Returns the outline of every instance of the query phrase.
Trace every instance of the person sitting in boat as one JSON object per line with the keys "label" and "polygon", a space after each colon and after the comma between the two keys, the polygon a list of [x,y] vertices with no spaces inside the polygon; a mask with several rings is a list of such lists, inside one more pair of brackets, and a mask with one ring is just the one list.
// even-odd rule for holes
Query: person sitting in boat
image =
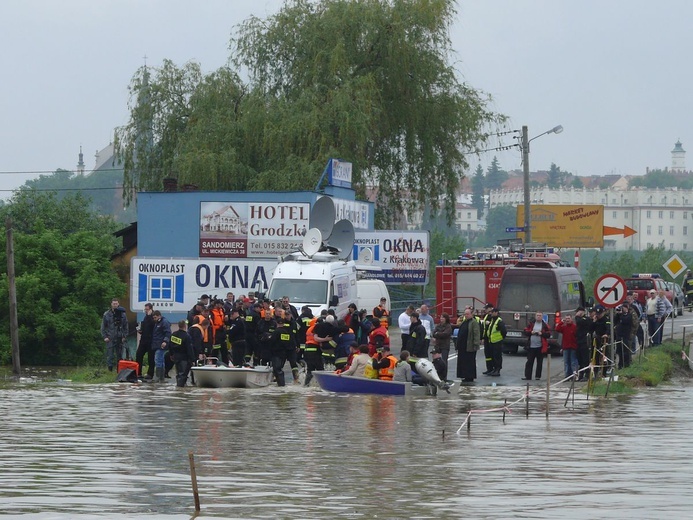
{"label": "person sitting in boat", "polygon": [[389,334],[387,328],[383,326],[380,320],[373,318],[371,321],[372,325],[372,329],[368,337],[369,355],[375,356],[377,352],[381,350],[386,346],[387,346],[389,350],[390,342]]}
{"label": "person sitting in boat", "polygon": [[378,379],[391,381],[394,376],[395,367],[398,361],[391,353],[389,345],[385,345],[380,353],[379,351],[372,360],[372,367],[378,371]]}
{"label": "person sitting in boat", "polygon": [[368,354],[368,345],[362,345],[358,347],[358,354],[353,357],[351,364],[348,368],[339,374],[340,375],[348,376],[365,377],[365,367],[373,361]]}
{"label": "person sitting in boat", "polygon": [[413,377],[412,370],[411,366],[409,362],[410,354],[408,350],[402,350],[400,353],[400,360],[396,364],[394,370],[394,375],[393,380],[403,382],[411,382]]}
{"label": "person sitting in boat", "polygon": [[[350,345],[349,350],[349,355],[347,359],[347,362],[345,366],[341,371],[337,370],[336,372],[342,372],[350,367],[353,361],[353,358],[357,356],[360,352],[360,346],[355,342]],[[369,345],[365,345],[367,349]]]}

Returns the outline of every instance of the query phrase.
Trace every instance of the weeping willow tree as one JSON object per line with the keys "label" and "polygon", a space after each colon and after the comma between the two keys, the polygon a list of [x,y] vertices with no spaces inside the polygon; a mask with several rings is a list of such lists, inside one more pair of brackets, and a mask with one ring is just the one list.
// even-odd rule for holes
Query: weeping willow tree
{"label": "weeping willow tree", "polygon": [[[178,68],[168,61],[149,78],[147,70],[139,70],[131,84],[131,117],[127,125],[116,130],[116,146],[125,163],[126,188],[160,189],[162,178],[172,176],[210,190],[261,190],[313,189],[329,157],[336,157],[353,163],[353,186],[362,197],[369,191],[376,192],[378,224],[391,225],[402,212],[428,207],[435,213],[444,208],[447,218],[453,218],[456,191],[468,165],[466,156],[483,146],[489,129],[503,122],[503,117],[488,110],[490,97],[462,82],[451,64],[452,50],[448,32],[456,14],[453,0],[292,0],[268,19],[250,18],[237,27],[231,42],[230,67],[205,76],[194,63]],[[245,85],[238,77],[248,77]]]}

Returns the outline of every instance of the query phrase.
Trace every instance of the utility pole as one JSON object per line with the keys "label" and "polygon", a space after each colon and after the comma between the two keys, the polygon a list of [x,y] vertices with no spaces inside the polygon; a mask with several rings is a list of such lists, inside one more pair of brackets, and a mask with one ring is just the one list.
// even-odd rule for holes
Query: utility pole
{"label": "utility pole", "polygon": [[526,125],[522,127],[522,148],[523,166],[524,188],[524,230],[525,244],[531,243],[531,233],[530,202],[529,167],[529,151],[528,128]]}
{"label": "utility pole", "polygon": [[18,325],[15,272],[14,257],[14,250],[12,226],[12,220],[8,217],[6,220],[6,244],[7,264],[8,282],[10,325],[10,334],[13,369],[13,374],[19,379],[21,371],[20,360],[20,353],[18,335]]}

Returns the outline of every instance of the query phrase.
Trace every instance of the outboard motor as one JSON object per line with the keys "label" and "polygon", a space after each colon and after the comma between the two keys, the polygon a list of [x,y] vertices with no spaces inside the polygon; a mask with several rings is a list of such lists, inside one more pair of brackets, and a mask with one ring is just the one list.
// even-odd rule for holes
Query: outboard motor
{"label": "outboard motor", "polygon": [[421,358],[416,361],[415,366],[416,372],[430,384],[449,393],[449,385],[445,382],[441,380],[437,373],[433,364],[427,359]]}

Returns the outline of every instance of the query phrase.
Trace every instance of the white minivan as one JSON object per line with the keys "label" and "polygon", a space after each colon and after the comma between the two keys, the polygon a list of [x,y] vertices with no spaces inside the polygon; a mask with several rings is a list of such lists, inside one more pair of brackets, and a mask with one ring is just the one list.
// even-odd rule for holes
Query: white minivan
{"label": "white minivan", "polygon": [[323,309],[334,309],[336,316],[342,319],[347,313],[349,304],[357,302],[356,269],[354,261],[334,261],[334,256],[327,257],[323,260],[319,254],[310,258],[297,255],[290,259],[280,262],[274,270],[267,297],[271,300],[277,300],[287,296],[291,304],[297,308],[300,313],[302,306],[310,307],[314,316],[318,316]]}
{"label": "white minivan", "polygon": [[386,298],[386,307],[389,312],[391,304],[388,288],[382,280],[370,279],[359,279],[357,282],[357,309],[366,309],[368,317],[372,315],[373,309],[379,305],[381,298]]}

